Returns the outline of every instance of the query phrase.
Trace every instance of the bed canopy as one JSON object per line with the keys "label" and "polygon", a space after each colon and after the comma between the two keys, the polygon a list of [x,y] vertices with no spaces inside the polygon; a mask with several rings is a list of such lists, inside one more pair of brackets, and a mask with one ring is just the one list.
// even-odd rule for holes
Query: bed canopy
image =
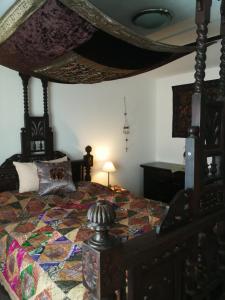
{"label": "bed canopy", "polygon": [[90,2],[86,0],[25,0],[15,1],[3,1],[0,19],[0,64],[23,73],[51,81],[66,83],[93,83],[127,77],[153,69],[189,53],[194,50],[194,46],[176,46],[155,42],[134,32],[106,15]]}

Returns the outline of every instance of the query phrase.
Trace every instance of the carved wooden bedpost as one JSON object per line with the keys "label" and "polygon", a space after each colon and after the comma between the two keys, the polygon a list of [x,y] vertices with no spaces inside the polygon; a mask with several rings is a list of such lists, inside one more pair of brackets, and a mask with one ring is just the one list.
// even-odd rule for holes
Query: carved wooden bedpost
{"label": "carved wooden bedpost", "polygon": [[82,158],[84,158],[85,170],[85,181],[91,181],[91,168],[93,165],[93,155],[90,154],[92,150],[92,147],[91,146],[87,146],[85,149],[87,154]]}
{"label": "carved wooden bedpost", "polygon": [[[219,100],[224,103],[225,103],[225,0],[222,0],[221,5],[221,24],[220,31],[222,39],[221,42],[221,49],[220,68],[220,72],[219,91]],[[225,153],[223,153],[222,163],[223,167],[222,170],[223,178],[224,186],[225,184]],[[225,120],[223,120],[222,129],[223,127],[223,147],[225,147],[225,142],[224,138],[225,130]],[[225,107],[223,110],[223,115],[225,115]]]}
{"label": "carved wooden bedpost", "polygon": [[46,79],[42,79],[41,81],[42,83],[43,93],[43,97],[44,111],[44,115],[47,115],[48,117],[48,81]]}
{"label": "carved wooden bedpost", "polygon": [[49,127],[49,122],[48,103],[48,80],[44,79],[41,79],[42,86],[43,90],[43,106],[44,110],[43,119],[45,124],[45,128],[48,128],[48,130],[45,134],[49,137],[45,140],[45,145],[46,155],[50,160],[53,155],[53,133],[51,127]]}
{"label": "carved wooden bedpost", "polygon": [[185,189],[189,189],[192,190],[191,202],[190,203],[192,213],[193,217],[199,214],[200,206],[200,196],[202,187],[203,173],[203,167],[204,163],[203,159],[200,155],[204,142],[204,138],[202,129],[202,125],[204,121],[204,103],[203,86],[205,74],[206,62],[207,39],[208,25],[210,21],[210,12],[212,0],[204,0],[206,1],[197,0],[196,15],[197,32],[196,51],[196,56],[194,93],[192,97],[192,123],[189,132],[189,136],[186,140],[186,157],[185,180]]}
{"label": "carved wooden bedpost", "polygon": [[[83,280],[84,286],[90,291],[90,300],[112,300],[117,299],[116,292],[117,291],[121,290],[123,279],[125,278],[123,269],[122,268],[122,262],[121,245],[118,240],[108,233],[109,228],[114,222],[116,217],[113,206],[107,201],[103,200],[100,200],[90,208],[88,212],[88,217],[91,227],[95,229],[95,234],[87,241],[83,245]],[[119,299],[122,299],[121,295]]]}
{"label": "carved wooden bedpost", "polygon": [[26,124],[26,117],[30,116],[29,115],[29,102],[28,91],[28,87],[30,76],[22,73],[19,73],[20,78],[21,76],[23,86],[23,90],[24,104],[24,120]]}
{"label": "carved wooden bedpost", "polygon": [[219,93],[220,97],[224,102],[225,98],[225,1],[223,0],[222,0],[221,5],[221,24],[220,31],[222,39],[221,44],[221,52],[220,69],[220,76]]}
{"label": "carved wooden bedpost", "polygon": [[28,88],[30,76],[22,73],[19,73],[20,78],[21,76],[23,87],[23,91],[24,109],[24,128],[21,129],[21,151],[23,155],[23,159],[26,159],[26,155],[27,157],[29,155],[29,151],[30,143],[29,145],[25,137],[26,133],[26,128],[28,127],[29,119],[29,103]]}

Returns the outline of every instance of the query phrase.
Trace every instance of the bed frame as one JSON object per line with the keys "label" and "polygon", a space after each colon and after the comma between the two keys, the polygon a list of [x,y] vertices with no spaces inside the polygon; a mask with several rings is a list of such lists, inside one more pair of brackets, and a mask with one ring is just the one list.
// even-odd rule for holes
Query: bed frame
{"label": "bed frame", "polygon": [[[107,300],[119,299],[124,300],[221,300],[225,299],[225,159],[224,130],[225,72],[225,0],[221,0],[221,33],[222,39],[220,81],[218,96],[210,102],[203,90],[203,85],[205,74],[207,27],[210,20],[210,9],[212,0],[197,0],[196,21],[198,29],[194,92],[192,99],[192,122],[186,144],[185,189],[178,192],[171,202],[168,213],[160,226],[148,233],[123,243],[107,233],[115,218],[115,214],[112,206],[106,201],[99,201],[88,210],[88,218],[95,230],[94,235],[83,244],[83,282],[90,294],[90,299]],[[0,167],[0,189],[14,189],[17,185],[15,170],[12,166],[12,161],[29,161],[35,159],[51,159],[61,157],[63,153],[53,151],[52,131],[49,125],[47,105],[47,82],[42,80],[44,95],[44,116],[40,118],[29,116],[27,89],[29,77],[22,74],[24,89],[24,96],[25,126],[21,131],[22,154],[11,157]],[[86,156],[80,161],[82,168],[85,167],[87,179],[90,179],[90,169],[93,158],[88,147]]]}
{"label": "bed frame", "polygon": [[[18,176],[15,168],[13,164],[14,161],[19,162],[24,162],[56,159],[65,156],[65,153],[58,151],[54,151],[53,134],[52,128],[49,125],[48,100],[48,81],[43,79],[41,80],[43,89],[43,100],[44,112],[43,116],[30,116],[29,109],[29,105],[28,88],[30,76],[23,74],[19,74],[22,80],[23,85],[24,103],[24,126],[21,130],[21,154],[15,154],[7,159],[0,167],[0,191],[13,190],[17,190],[19,185]],[[74,160],[71,162],[73,182],[82,180],[91,181],[91,168],[93,165],[93,157],[91,154],[92,149],[90,145],[85,148],[86,153],[83,157],[83,159],[78,160]]]}
{"label": "bed frame", "polygon": [[210,102],[203,90],[203,85],[205,74],[207,28],[210,18],[211,0],[197,0],[196,19],[198,37],[197,38],[197,47],[194,91],[192,99],[192,123],[186,143],[185,190],[179,191],[172,201],[167,215],[161,225],[154,230],[142,236],[122,243],[108,234],[109,226],[114,222],[115,214],[112,207],[107,201],[97,202],[95,206],[89,209],[88,218],[95,230],[94,236],[83,244],[83,283],[90,293],[90,299],[164,300],[225,300],[225,193],[224,112],[225,90],[225,0],[221,4],[221,33],[222,39],[220,79],[220,85],[217,98]]}

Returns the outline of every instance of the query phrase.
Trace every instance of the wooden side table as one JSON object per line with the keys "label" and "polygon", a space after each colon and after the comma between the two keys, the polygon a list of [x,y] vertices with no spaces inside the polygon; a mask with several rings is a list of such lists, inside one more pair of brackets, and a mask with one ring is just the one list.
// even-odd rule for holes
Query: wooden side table
{"label": "wooden side table", "polygon": [[179,190],[184,188],[184,165],[170,163],[162,162],[154,162],[150,163],[142,164],[141,166],[144,170],[144,197],[169,203],[173,197]]}

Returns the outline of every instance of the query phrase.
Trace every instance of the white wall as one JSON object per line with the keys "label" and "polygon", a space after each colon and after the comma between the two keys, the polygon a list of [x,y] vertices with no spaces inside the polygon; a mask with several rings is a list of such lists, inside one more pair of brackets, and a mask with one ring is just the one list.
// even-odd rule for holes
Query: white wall
{"label": "white wall", "polygon": [[[72,158],[77,159],[82,157],[85,146],[89,144],[93,147],[93,153],[95,157],[95,164],[93,180],[106,184],[107,180],[107,174],[100,172],[103,159],[109,159],[113,161],[119,170],[111,175],[111,183],[122,185],[140,195],[142,188],[142,170],[139,165],[145,162],[155,160],[155,133],[154,129],[155,119],[155,84],[153,80],[149,81],[149,74],[146,74],[127,79],[92,85],[74,85],[50,84],[50,109],[52,116],[52,124],[55,134],[56,149],[64,151]],[[17,73],[0,66],[0,138],[1,142],[0,163],[12,154],[20,152],[20,139],[19,132],[23,124],[23,101],[21,81]],[[42,93],[40,80],[32,79],[30,86],[32,97],[32,113],[42,114]],[[123,99],[125,95],[127,99],[128,117],[130,132],[128,145],[129,149],[126,154],[125,150],[124,136],[122,132],[124,119],[123,112]]]}
{"label": "white wall", "polygon": [[13,154],[20,152],[20,129],[23,124],[23,111],[22,92],[22,88],[19,76],[14,72],[1,66],[0,67],[0,139],[1,143],[0,158],[0,164],[8,157]]}

